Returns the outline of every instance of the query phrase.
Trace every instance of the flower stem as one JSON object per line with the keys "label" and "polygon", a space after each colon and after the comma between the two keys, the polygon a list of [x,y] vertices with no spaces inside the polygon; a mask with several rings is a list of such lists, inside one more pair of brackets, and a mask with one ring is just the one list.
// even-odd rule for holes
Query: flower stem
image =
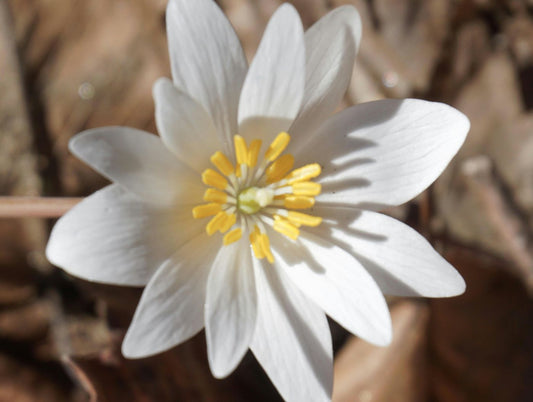
{"label": "flower stem", "polygon": [[28,197],[6,196],[0,196],[0,218],[21,218],[26,217],[55,218],[60,217],[75,205],[83,199],[81,198],[53,197]]}

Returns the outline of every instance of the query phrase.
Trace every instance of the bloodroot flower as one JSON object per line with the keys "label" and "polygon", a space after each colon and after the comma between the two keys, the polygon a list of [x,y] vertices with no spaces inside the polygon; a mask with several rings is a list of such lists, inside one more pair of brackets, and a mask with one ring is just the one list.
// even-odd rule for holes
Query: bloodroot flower
{"label": "bloodroot flower", "polygon": [[124,356],[138,358],[160,353],[190,338],[205,328],[210,368],[217,379],[232,373],[249,347],[283,397],[292,401],[329,401],[332,389],[332,346],[325,313],[349,331],[374,344],[387,345],[391,339],[391,320],[383,294],[447,298],[464,292],[464,280],[420,235],[404,224],[374,210],[407,202],[428,187],[440,174],[463,143],[470,124],[465,116],[447,105],[412,99],[377,101],[354,106],[332,116],[348,86],[361,33],[360,19],[355,9],[346,5],[329,13],[304,33],[298,14],[291,5],[282,5],[270,20],[253,62],[248,66],[234,30],[212,0],[170,0],[167,11],[167,25],[173,81],[162,78],[153,86],[159,137],[127,127],[100,128],[80,133],[69,142],[71,151],[114,183],[82,201],[57,222],[46,250],[50,261],[76,276],[95,282],[146,287],[122,346]]}

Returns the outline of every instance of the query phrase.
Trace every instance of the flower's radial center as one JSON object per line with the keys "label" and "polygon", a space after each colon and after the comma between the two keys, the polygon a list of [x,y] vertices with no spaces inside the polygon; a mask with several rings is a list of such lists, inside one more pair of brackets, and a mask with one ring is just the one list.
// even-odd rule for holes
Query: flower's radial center
{"label": "flower's radial center", "polygon": [[247,214],[254,214],[263,208],[271,204],[274,198],[274,190],[270,188],[249,187],[243,190],[238,194],[237,201],[237,207],[240,212]]}
{"label": "flower's radial center", "polygon": [[211,156],[210,161],[218,170],[208,168],[202,174],[202,182],[208,186],[203,198],[206,203],[194,207],[192,211],[195,218],[212,217],[205,227],[209,236],[217,232],[224,233],[223,244],[227,245],[240,240],[243,234],[247,233],[255,257],[259,259],[266,258],[269,262],[273,262],[273,256],[270,247],[270,240],[266,230],[267,226],[295,241],[299,237],[299,226],[317,226],[322,222],[321,218],[297,211],[311,208],[314,204],[316,195],[320,194],[321,188],[320,184],[310,181],[321,173],[320,165],[313,163],[293,170],[294,158],[291,154],[282,154],[288,145],[290,138],[289,134],[282,132],[273,141],[260,160],[261,140],[253,140],[248,147],[244,138],[238,135],[234,136],[235,157],[236,163],[232,163],[226,155],[218,151]]}

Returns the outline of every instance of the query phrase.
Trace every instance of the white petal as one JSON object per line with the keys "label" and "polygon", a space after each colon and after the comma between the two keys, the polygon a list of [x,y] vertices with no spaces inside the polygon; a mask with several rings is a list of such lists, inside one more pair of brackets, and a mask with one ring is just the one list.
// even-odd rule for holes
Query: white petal
{"label": "white petal", "polygon": [[249,248],[239,241],[221,249],[214,262],[207,284],[207,294],[205,310],[206,338],[210,368],[215,377],[222,378],[230,374],[240,362],[248,348],[255,328],[257,309],[257,298],[253,268]]}
{"label": "white petal", "polygon": [[258,313],[257,324],[251,346],[251,350],[285,400],[297,402],[330,401],[333,379],[331,337],[325,314],[300,292],[285,275],[282,269],[255,260],[258,297]]}
{"label": "white petal", "polygon": [[72,138],[68,146],[72,153],[109,179],[119,184],[144,200],[162,205],[185,204],[193,204],[202,199],[203,187],[200,176],[179,161],[164,145],[159,137],[139,130],[123,127],[105,127],[85,131]]}
{"label": "white petal", "polygon": [[290,131],[293,136],[292,144],[307,140],[307,135],[315,130],[332,114],[342,99],[348,87],[352,73],[356,53],[361,37],[361,20],[355,8],[351,6],[344,6],[335,9],[322,18],[309,29],[305,34],[306,64],[306,74],[305,93],[300,112]]}
{"label": "white petal", "polygon": [[231,141],[232,136],[237,133],[237,111],[240,92],[246,75],[247,63],[237,36],[226,17],[213,0],[170,0],[167,10],[167,28],[171,66],[174,83],[202,105],[210,115],[214,124],[226,145],[226,152],[232,152]]}
{"label": "white petal", "polygon": [[282,131],[287,130],[299,111],[304,92],[305,78],[305,48],[303,30],[299,16],[294,7],[288,4],[284,4],[278,8],[267,25],[264,35],[249,70],[243,87],[239,105],[239,132],[248,139],[257,138],[262,138],[265,144],[271,141],[271,137]]}
{"label": "white petal", "polygon": [[288,241],[280,235],[274,234],[271,237],[272,250],[279,267],[284,270],[302,292],[315,302],[330,316],[349,331],[372,343],[379,345],[387,345],[391,339],[391,327],[390,316],[387,305],[381,292],[375,282],[357,260],[344,250],[315,235],[301,231],[297,242]]}
{"label": "white petal", "polygon": [[441,257],[423,237],[410,227],[388,216],[374,212],[345,208],[322,208],[316,207],[313,212],[326,220],[315,230],[320,233],[329,233],[332,242],[340,246],[357,258],[372,276],[384,293],[401,296],[446,297],[455,296],[465,292],[465,283],[461,276],[445,259]]}
{"label": "white petal", "polygon": [[207,278],[221,240],[218,236],[210,237],[202,233],[183,246],[159,268],[148,284],[144,291],[122,345],[122,353],[129,358],[136,358],[145,357],[165,351],[195,335],[204,327],[204,308]]}
{"label": "white petal", "polygon": [[73,275],[91,281],[114,284],[138,286],[145,285],[151,276],[164,260],[170,256],[188,237],[202,230],[201,226],[193,220],[190,210],[175,210],[158,208],[141,202],[135,197],[117,185],[111,185],[86,198],[74,207],[57,222],[52,231],[46,250],[47,258],[53,263]]}
{"label": "white petal", "polygon": [[171,81],[165,78],[161,78],[154,84],[155,116],[159,133],[164,144],[183,162],[198,172],[204,171],[209,164],[209,158],[216,151],[223,148],[210,117],[204,108],[186,94],[178,90]]}
{"label": "white petal", "polygon": [[412,99],[398,100],[391,99],[365,103],[345,110],[332,117],[318,130],[316,135],[305,148],[299,149],[295,158],[302,163],[317,162],[322,165],[322,173],[319,180],[323,185],[323,193],[315,200],[329,203],[376,208],[401,204],[411,199],[427,188],[442,172],[463,143],[469,128],[469,121],[462,113],[445,104]]}

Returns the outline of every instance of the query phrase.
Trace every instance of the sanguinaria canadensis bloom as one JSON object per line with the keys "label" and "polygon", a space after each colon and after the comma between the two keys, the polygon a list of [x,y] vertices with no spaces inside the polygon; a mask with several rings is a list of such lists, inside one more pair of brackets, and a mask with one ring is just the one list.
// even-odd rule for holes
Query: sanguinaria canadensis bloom
{"label": "sanguinaria canadensis bloom", "polygon": [[376,210],[405,203],[425,190],[442,172],[465,140],[470,123],[463,114],[447,105],[414,99],[375,101],[354,106],[334,114],[348,86],[362,32],[357,10],[347,5],[331,11],[304,33],[298,13],[286,3],[273,14],[252,63],[248,66],[236,34],[218,6],[211,0],[170,0],[167,10],[167,28],[173,81],[163,78],[153,85],[158,136],[126,127],[96,128],[77,135],[70,141],[70,151],[114,183],[84,199],[56,223],[47,248],[48,259],[71,274],[95,282],[146,287],[121,347],[125,357],[138,358],[160,353],[191,338],[205,327],[209,364],[214,377],[225,377],[233,371],[250,348],[284,399],[292,401],[329,401],[332,389],[332,345],[326,314],[350,332],[376,345],[386,345],[392,340],[390,315],[383,295],[446,297],[461,294],[466,286],[460,275],[412,228]]}

